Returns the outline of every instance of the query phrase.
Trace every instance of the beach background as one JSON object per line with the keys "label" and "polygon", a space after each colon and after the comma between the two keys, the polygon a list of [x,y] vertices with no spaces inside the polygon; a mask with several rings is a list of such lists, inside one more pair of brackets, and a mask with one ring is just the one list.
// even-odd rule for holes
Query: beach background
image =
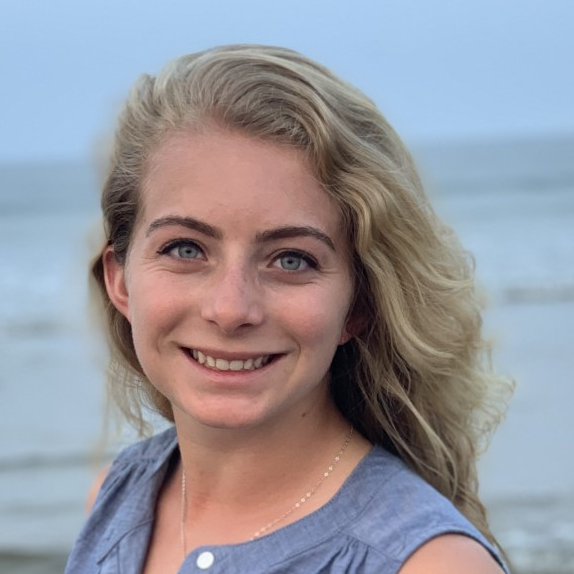
{"label": "beach background", "polygon": [[[494,359],[498,370],[515,378],[518,385],[507,416],[481,466],[481,490],[491,514],[494,529],[520,573],[574,573],[574,427],[574,347],[571,327],[574,323],[574,140],[499,143],[417,151],[438,210],[453,225],[476,258],[478,279],[489,300],[484,329],[495,341]],[[94,172],[86,165],[27,165],[0,168],[0,364],[0,572],[26,572],[35,563],[37,572],[51,572],[47,564],[61,565],[84,519],[83,504],[98,463],[97,457],[103,430],[105,353],[87,318],[86,292],[90,234],[97,219],[97,193]],[[108,452],[130,439],[129,434],[109,444]]]}
{"label": "beach background", "polygon": [[214,3],[213,8],[191,9],[188,2],[175,1],[158,14],[152,2],[113,4],[108,0],[77,5],[58,0],[49,6],[35,2],[3,6],[0,21],[0,61],[8,89],[0,92],[0,458],[0,573],[5,574],[54,574],[63,570],[66,556],[85,518],[83,508],[87,490],[103,460],[135,437],[127,431],[109,441],[101,452],[106,406],[104,391],[105,350],[87,315],[87,269],[98,221],[98,156],[120,100],[138,73],[155,70],[170,57],[223,42],[260,42],[291,46],[319,59],[361,87],[375,99],[413,151],[435,207],[475,256],[477,278],[486,298],[485,331],[494,341],[494,367],[516,380],[516,390],[505,419],[480,465],[481,490],[494,530],[518,574],[574,574],[574,296],[574,77],[574,41],[568,22],[574,22],[574,5],[566,1],[484,3],[460,7],[441,1],[429,4],[356,1],[352,7],[319,1],[314,5],[297,0],[274,11],[255,3]]}

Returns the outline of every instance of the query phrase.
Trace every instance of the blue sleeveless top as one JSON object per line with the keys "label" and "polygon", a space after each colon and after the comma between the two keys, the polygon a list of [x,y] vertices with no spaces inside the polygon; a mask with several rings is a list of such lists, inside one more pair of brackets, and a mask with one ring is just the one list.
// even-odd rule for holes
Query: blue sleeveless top
{"label": "blue sleeveless top", "polygon": [[[258,539],[238,544],[200,547],[190,552],[180,569],[179,574],[205,572],[209,574],[396,574],[410,555],[422,545],[438,535],[453,533],[469,536],[484,546],[508,574],[507,569],[497,551],[468,520],[461,515],[452,504],[407,467],[401,460],[379,447],[374,447],[348,478],[339,491],[326,505],[297,521]],[[65,574],[141,574],[153,525],[155,504],[172,456],[178,447],[175,429],[171,429],[125,449],[114,462],[99,494],[92,512],[77,540],[69,558]]]}

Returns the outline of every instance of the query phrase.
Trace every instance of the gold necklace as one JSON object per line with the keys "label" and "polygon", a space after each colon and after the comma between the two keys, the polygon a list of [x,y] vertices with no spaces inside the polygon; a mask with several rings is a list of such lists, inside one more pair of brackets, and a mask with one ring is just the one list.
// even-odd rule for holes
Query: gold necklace
{"label": "gold necklace", "polygon": [[[341,448],[318,482],[288,510],[280,516],[267,524],[252,535],[250,540],[254,540],[260,537],[274,526],[285,519],[299,509],[306,501],[310,499],[323,483],[331,474],[347,448],[351,440],[354,433],[354,428],[352,425]],[[187,555],[185,527],[187,520],[187,506],[186,477],[185,470],[182,464],[181,495],[181,510],[180,533],[183,558]]]}

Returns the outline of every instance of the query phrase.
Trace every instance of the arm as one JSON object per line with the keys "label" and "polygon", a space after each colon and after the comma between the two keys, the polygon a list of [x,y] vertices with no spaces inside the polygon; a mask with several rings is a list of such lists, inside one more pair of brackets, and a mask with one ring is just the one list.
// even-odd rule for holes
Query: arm
{"label": "arm", "polygon": [[462,572],[466,574],[503,574],[503,570],[485,548],[473,539],[462,535],[450,534],[436,537],[415,551],[400,570],[400,574],[458,574]]}
{"label": "arm", "polygon": [[91,486],[88,492],[87,498],[85,504],[85,509],[86,515],[90,513],[92,509],[102,485],[109,472],[110,465],[108,465],[98,473]]}

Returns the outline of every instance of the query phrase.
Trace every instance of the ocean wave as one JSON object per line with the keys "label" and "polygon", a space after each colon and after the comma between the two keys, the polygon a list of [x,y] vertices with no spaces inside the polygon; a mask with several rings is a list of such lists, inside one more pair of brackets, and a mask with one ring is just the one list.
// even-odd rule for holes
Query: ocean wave
{"label": "ocean wave", "polygon": [[561,303],[574,301],[574,284],[568,285],[529,285],[508,287],[502,290],[499,299],[501,303],[514,305],[519,304],[550,303]]}
{"label": "ocean wave", "polygon": [[67,324],[54,318],[43,318],[22,318],[22,320],[12,320],[4,321],[0,328],[3,333],[11,337],[22,338],[27,338],[32,337],[37,338],[41,338],[63,333],[69,329]]}
{"label": "ocean wave", "polygon": [[42,470],[54,468],[60,469],[90,466],[95,463],[100,464],[104,461],[110,461],[113,457],[115,453],[107,452],[94,452],[72,452],[54,453],[49,455],[41,454],[27,454],[23,456],[12,456],[0,457],[0,473],[9,472],[18,472],[24,470]]}
{"label": "ocean wave", "polygon": [[545,497],[511,498],[499,499],[488,504],[491,525],[499,542],[510,558],[514,572],[522,574],[571,574],[574,570],[574,504],[572,499],[564,497]]}
{"label": "ocean wave", "polygon": [[30,574],[40,572],[44,574],[61,574],[65,567],[67,560],[67,553],[54,551],[50,552],[44,552],[13,549],[2,549],[0,552],[0,571],[7,573]]}

